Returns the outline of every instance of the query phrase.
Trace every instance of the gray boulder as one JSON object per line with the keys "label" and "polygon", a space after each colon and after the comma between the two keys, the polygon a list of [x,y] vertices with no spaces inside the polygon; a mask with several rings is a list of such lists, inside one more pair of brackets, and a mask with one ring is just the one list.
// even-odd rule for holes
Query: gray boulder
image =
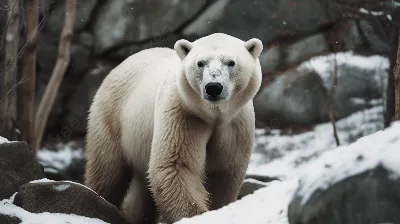
{"label": "gray boulder", "polygon": [[37,160],[34,154],[30,150],[28,145],[24,142],[8,142],[0,144],[0,200],[6,199],[11,197],[17,191],[20,186],[31,181],[44,178],[45,174],[42,166]]}
{"label": "gray boulder", "polygon": [[94,25],[95,49],[98,54],[108,49],[117,47],[124,43],[136,42],[137,43],[156,37],[165,35],[175,31],[180,28],[193,18],[202,8],[206,4],[207,0],[197,1],[186,1],[178,0],[174,1],[156,0],[151,1],[143,0],[134,1],[130,0],[107,0],[100,6]]}
{"label": "gray boulder", "polygon": [[[257,124],[259,127],[268,126],[271,122],[278,123],[280,127],[284,127],[288,125],[310,125],[329,121],[328,104],[328,99],[333,80],[333,76],[327,73],[319,74],[311,68],[301,66],[290,70],[278,76],[267,86],[261,89],[258,95],[255,97],[254,102]],[[387,73],[383,66],[375,69],[366,69],[347,64],[338,64],[338,81],[333,98],[334,112],[334,116],[336,120],[342,119],[357,111],[371,107],[382,101],[383,95],[386,87]]]}
{"label": "gray boulder", "polygon": [[400,223],[400,190],[398,186],[400,185],[400,180],[392,177],[392,173],[380,165],[378,167],[367,170],[360,174],[348,177],[324,190],[316,190],[312,195],[305,203],[302,203],[302,196],[297,194],[294,197],[289,206],[288,213],[288,217],[290,224],[317,224],[321,223],[338,224],[348,223],[355,224],[397,223]]}
{"label": "gray boulder", "polygon": [[102,198],[90,189],[82,185],[72,182],[58,181],[56,182],[47,182],[27,183],[20,187],[14,199],[14,204],[32,213],[41,213],[45,212],[56,213],[75,214],[81,216],[92,218],[97,218],[106,222],[116,224],[128,224],[118,209],[113,205]]}
{"label": "gray boulder", "polygon": [[327,113],[327,91],[324,87],[320,76],[315,72],[311,70],[299,70],[295,69],[289,71],[282,75],[277,77],[271,84],[260,91],[260,92],[254,100],[254,104],[257,123],[260,126],[264,126],[272,121],[278,122],[281,125],[297,123],[302,124],[318,123],[323,120],[323,115]]}
{"label": "gray boulder", "polygon": [[194,22],[192,23],[183,30],[183,34],[186,36],[194,35],[199,37],[216,32],[222,32],[246,40],[255,37],[267,42],[274,40],[280,37],[293,37],[310,33],[335,20],[338,15],[336,11],[328,6],[325,6],[326,3],[318,0],[296,0],[298,1],[288,0],[267,1],[259,0],[249,1],[235,0],[217,0]]}
{"label": "gray boulder", "polygon": [[[64,23],[63,23],[65,16],[65,0],[57,1],[45,0],[41,0],[46,8],[47,6],[47,11],[42,11],[42,13],[48,13],[45,25],[44,30],[56,36],[60,36],[62,28]],[[73,30],[74,33],[81,30],[86,26],[90,19],[97,3],[98,3],[98,0],[80,0],[76,2],[76,15]]]}

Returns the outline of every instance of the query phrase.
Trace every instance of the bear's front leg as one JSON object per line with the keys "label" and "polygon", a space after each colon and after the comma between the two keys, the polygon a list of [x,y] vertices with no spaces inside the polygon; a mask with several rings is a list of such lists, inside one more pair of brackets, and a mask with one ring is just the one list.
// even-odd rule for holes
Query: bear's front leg
{"label": "bear's front leg", "polygon": [[234,202],[237,198],[244,179],[245,175],[250,159],[251,154],[254,144],[254,131],[255,127],[254,122],[254,113],[252,113],[252,107],[248,106],[228,125],[218,128],[214,131],[211,139],[207,147],[207,173],[206,188],[210,195],[211,204],[209,208],[211,210],[215,210]]}
{"label": "bear's front leg", "polygon": [[149,166],[149,177],[152,194],[158,209],[164,221],[168,223],[173,223],[185,217],[191,217],[202,213],[208,211],[208,193],[203,185],[204,181],[204,173],[206,153],[206,145],[211,133],[211,128],[207,126],[204,122],[194,116],[190,116],[179,108],[174,108],[155,115],[155,121],[153,138]]}

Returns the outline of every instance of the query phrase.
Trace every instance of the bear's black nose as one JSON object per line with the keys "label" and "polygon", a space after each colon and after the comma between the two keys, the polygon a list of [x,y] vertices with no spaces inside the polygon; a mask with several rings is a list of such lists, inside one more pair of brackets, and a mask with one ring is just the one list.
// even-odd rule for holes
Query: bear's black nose
{"label": "bear's black nose", "polygon": [[216,98],[222,93],[223,87],[220,83],[212,82],[214,83],[209,83],[205,86],[205,90],[207,94],[208,95],[212,98]]}

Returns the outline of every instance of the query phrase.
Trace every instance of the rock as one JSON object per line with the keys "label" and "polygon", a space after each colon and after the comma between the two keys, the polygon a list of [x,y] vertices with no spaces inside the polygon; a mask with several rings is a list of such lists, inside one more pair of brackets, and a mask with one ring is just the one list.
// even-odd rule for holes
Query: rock
{"label": "rock", "polygon": [[252,194],[257,190],[267,186],[267,184],[263,182],[254,180],[252,179],[245,179],[242,185],[237,199],[239,199],[238,200],[247,195]]}
{"label": "rock", "polygon": [[43,168],[43,167],[37,160],[34,155],[30,150],[26,142],[8,142],[0,144],[0,164],[1,168],[0,177],[0,200],[4,199],[9,198],[17,191],[20,186],[31,181],[46,177]]}
{"label": "rock", "polygon": [[[281,128],[289,125],[310,125],[329,121],[328,106],[327,99],[333,80],[332,72],[333,64],[333,56],[315,57],[310,61],[303,63],[297,68],[289,70],[280,75],[267,86],[261,89],[254,101],[255,110],[258,127],[269,126],[270,122],[278,123]],[[339,54],[338,59],[338,81],[333,98],[335,119],[338,120],[348,116],[353,113],[376,105],[382,99],[382,95],[385,91],[387,81],[387,72],[388,62],[383,59],[375,60],[378,58],[370,58],[349,54]],[[319,65],[315,67],[309,65],[315,63]],[[369,65],[364,63],[373,63]],[[318,69],[318,72],[313,69]]]}
{"label": "rock", "polygon": [[[46,21],[45,25],[44,30],[56,36],[60,36],[63,24],[65,11],[65,0],[64,0],[54,2],[52,1],[48,3],[50,5],[49,14]],[[76,2],[76,14],[74,26],[74,33],[83,29],[87,24],[97,3],[97,0],[80,0]]]}
{"label": "rock", "polygon": [[264,49],[260,56],[260,61],[263,73],[272,73],[279,69],[286,69],[307,59],[318,54],[325,53],[329,51],[329,47],[327,42],[323,34],[316,34],[299,40],[290,44],[276,45],[272,46],[268,49]]}
{"label": "rock", "polygon": [[372,50],[381,54],[389,53],[392,51],[392,47],[390,43],[385,36],[385,33],[382,32],[382,26],[378,20],[360,20],[359,23],[360,29],[363,35],[364,39],[370,48]]}
{"label": "rock", "polygon": [[[53,70],[58,56],[58,40],[48,34],[42,34],[42,42],[40,40],[37,55],[37,68],[38,78],[47,83],[50,79]],[[90,50],[80,45],[72,44],[70,51],[71,53],[70,58],[70,62],[66,72],[64,76],[65,80],[71,77],[76,77],[87,71],[89,69],[90,57],[91,53]]]}
{"label": "rock", "polygon": [[284,63],[288,65],[292,65],[297,64],[311,57],[322,53],[326,53],[329,52],[329,47],[327,41],[324,36],[325,35],[320,34],[316,34],[303,39],[296,42],[286,47],[284,51],[284,55],[286,56],[284,59]]}
{"label": "rock", "polygon": [[343,44],[344,49],[342,50],[351,50],[355,52],[361,51],[366,49],[365,42],[361,32],[358,27],[358,22],[353,20],[348,20],[340,22],[336,25],[340,27],[332,31]]}
{"label": "rock", "polygon": [[[87,123],[87,118],[89,109],[95,94],[100,86],[104,78],[106,77],[113,67],[107,64],[103,65],[99,64],[97,68],[94,68],[90,71],[85,74],[82,80],[79,85],[75,87],[74,91],[70,98],[66,102],[66,107],[64,110],[64,115],[61,120],[62,127],[68,127],[70,131],[74,133],[74,135],[85,135],[86,131]],[[73,120],[73,122],[70,121]]]}
{"label": "rock", "polygon": [[309,70],[304,70],[292,69],[279,76],[268,86],[261,90],[254,100],[255,114],[256,114],[257,124],[261,126],[272,123],[271,121],[276,120],[281,126],[285,126],[285,124],[303,124],[318,123],[323,119],[323,115],[327,114],[327,105],[326,101],[327,97],[327,91],[324,87],[321,78],[315,71]]}
{"label": "rock", "polygon": [[18,224],[22,222],[22,220],[17,217],[13,216],[3,215],[5,214],[0,214],[0,223],[5,224]]}
{"label": "rock", "polygon": [[367,224],[380,223],[398,223],[400,220],[400,214],[399,199],[394,196],[400,194],[399,184],[400,180],[391,178],[390,172],[382,167],[378,167],[350,177],[329,187],[328,189],[314,192],[313,196],[304,204],[301,203],[301,199],[297,197],[290,203],[289,207],[288,216],[290,224],[311,224],[324,223],[327,219],[331,224],[354,223],[363,223]]}
{"label": "rock", "polygon": [[118,60],[122,61],[133,54],[145,49],[157,47],[164,47],[173,48],[174,45],[177,40],[184,38],[183,36],[178,34],[173,34],[175,35],[170,35],[163,37],[159,37],[153,38],[145,43],[135,44],[125,46],[117,51],[118,52],[110,53],[109,57]]}
{"label": "rock", "polygon": [[[335,117],[338,119],[345,117],[357,111],[370,107],[367,101],[374,99],[381,99],[384,91],[386,87],[387,73],[384,69],[376,68],[376,70],[369,70],[349,65],[340,65],[338,68],[341,75],[338,79],[338,83],[335,89],[334,101],[335,103]],[[328,86],[332,86],[332,76],[329,76],[326,80]]]}
{"label": "rock", "polygon": [[253,179],[258,181],[265,182],[265,183],[270,182],[275,180],[279,180],[279,178],[278,177],[274,177],[259,175],[251,174],[247,174],[245,178],[246,179]]}
{"label": "rock", "polygon": [[274,72],[282,63],[283,54],[282,50],[283,46],[277,45],[271,47],[267,49],[264,49],[259,58],[263,74],[268,74]]}
{"label": "rock", "polygon": [[131,1],[133,0],[106,0],[100,7],[94,25],[95,49],[98,54],[108,49],[117,47],[126,42],[140,42],[169,33],[174,32],[188,22],[200,11],[207,1],[187,1],[177,0],[173,1],[155,0],[151,1],[143,0]]}
{"label": "rock", "polygon": [[257,190],[264,187],[268,186],[268,182],[271,182],[275,180],[279,180],[277,178],[264,176],[256,175],[246,175],[246,177],[241,187],[238,197],[238,199],[240,199],[245,196],[253,193]]}
{"label": "rock", "polygon": [[325,25],[335,21],[339,14],[334,10],[328,6],[324,6],[323,2],[316,0],[285,0],[269,1],[255,0],[250,2],[238,0],[218,0],[213,4],[197,19],[183,30],[183,34],[186,36],[194,35],[199,37],[216,32],[222,32],[239,38],[245,40],[255,37],[260,39],[264,42],[269,42],[280,37],[294,37],[314,32]]}
{"label": "rock", "polygon": [[92,48],[94,44],[94,40],[93,40],[94,38],[92,34],[88,32],[81,32],[79,35],[79,41],[81,45],[88,48]]}
{"label": "rock", "polygon": [[38,182],[25,184],[19,188],[14,200],[14,204],[32,213],[44,213],[42,212],[59,213],[74,214],[91,218],[97,218],[109,223],[118,224],[128,224],[118,209],[95,193],[95,192],[84,186],[76,183],[63,181],[59,181],[55,182]]}
{"label": "rock", "polygon": [[400,122],[394,122],[391,127],[385,129],[364,137],[349,145],[327,151],[303,167],[297,174],[299,185],[293,196],[288,208],[288,216],[290,224],[310,224],[325,223],[328,219],[330,224],[349,223],[399,223],[400,219],[400,187],[400,172],[398,152],[400,141],[399,133],[400,129]]}

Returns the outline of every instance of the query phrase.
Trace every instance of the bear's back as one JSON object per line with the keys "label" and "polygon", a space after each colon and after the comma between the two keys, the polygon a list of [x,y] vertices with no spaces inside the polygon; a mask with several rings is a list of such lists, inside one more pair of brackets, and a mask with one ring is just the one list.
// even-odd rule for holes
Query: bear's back
{"label": "bear's back", "polygon": [[109,75],[105,78],[95,97],[93,107],[102,108],[94,113],[97,113],[96,117],[101,116],[112,136],[118,136],[120,142],[126,157],[134,163],[137,169],[141,169],[147,165],[153,129],[153,124],[154,106],[159,87],[162,81],[168,76],[175,75],[180,65],[180,60],[174,50],[167,48],[152,48],[144,50],[132,55],[112,70]]}

